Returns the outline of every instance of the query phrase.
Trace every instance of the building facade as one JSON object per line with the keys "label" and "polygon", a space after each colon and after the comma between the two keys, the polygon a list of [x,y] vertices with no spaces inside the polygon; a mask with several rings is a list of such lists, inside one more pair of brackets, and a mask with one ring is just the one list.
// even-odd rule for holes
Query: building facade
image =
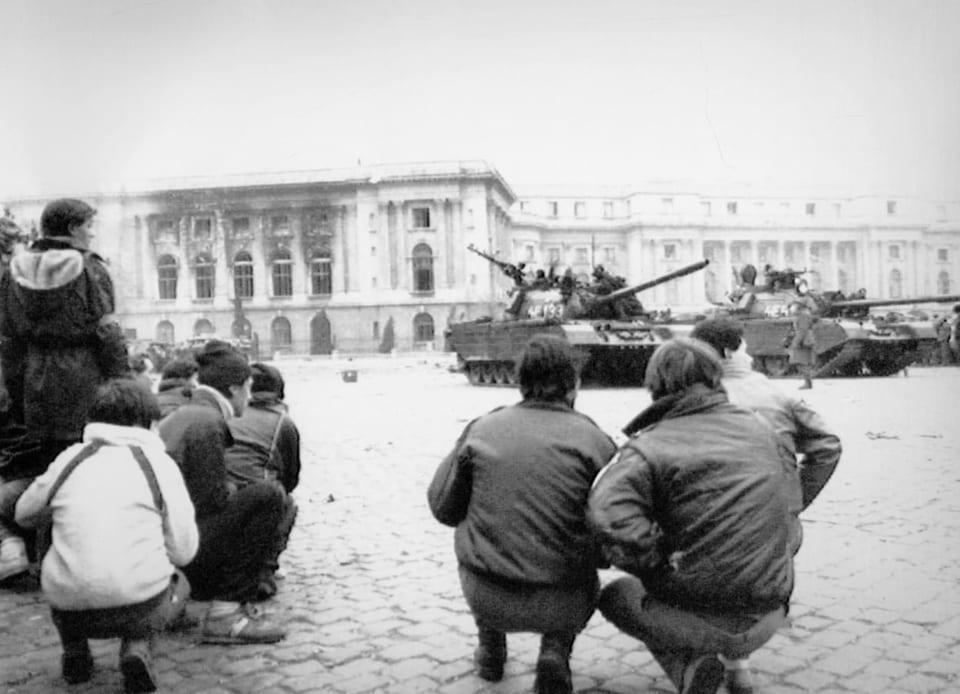
{"label": "building facade", "polygon": [[[443,331],[448,323],[501,313],[511,282],[500,269],[467,249],[471,245],[507,262],[525,263],[527,271],[570,268],[585,280],[597,264],[637,284],[707,257],[712,264],[704,271],[659,286],[640,296],[646,306],[682,312],[724,300],[743,266],[803,269],[812,288],[850,292],[863,287],[870,298],[897,298],[955,293],[960,272],[960,201],[929,201],[891,196],[833,196],[792,191],[787,195],[728,190],[685,192],[677,185],[641,189],[530,188],[517,195],[494,168],[483,162],[436,162],[344,170],[174,181],[140,190],[82,197],[99,209],[94,248],[110,262],[118,297],[118,318],[132,340],[176,343],[200,335],[245,336],[255,340],[261,353],[313,354],[443,348]],[[35,231],[45,200],[9,201],[8,207],[23,228]]]}

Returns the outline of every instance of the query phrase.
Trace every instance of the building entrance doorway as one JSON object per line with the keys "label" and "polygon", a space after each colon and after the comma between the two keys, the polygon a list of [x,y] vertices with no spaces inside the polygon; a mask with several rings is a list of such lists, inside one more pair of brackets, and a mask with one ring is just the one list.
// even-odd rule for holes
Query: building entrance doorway
{"label": "building entrance doorway", "polygon": [[333,349],[331,324],[324,311],[320,311],[311,321],[311,354],[331,354]]}

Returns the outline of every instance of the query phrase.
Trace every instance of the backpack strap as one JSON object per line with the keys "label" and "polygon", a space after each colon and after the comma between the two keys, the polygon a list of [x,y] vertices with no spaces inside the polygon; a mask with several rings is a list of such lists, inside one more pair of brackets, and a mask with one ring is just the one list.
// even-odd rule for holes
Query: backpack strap
{"label": "backpack strap", "polygon": [[[156,508],[162,516],[166,514],[165,502],[161,493],[158,482],[152,467],[142,449],[137,446],[129,445],[130,449],[146,479]],[[79,464],[93,455],[106,444],[102,441],[94,441],[79,452],[74,458],[69,461],[51,487],[47,500],[47,506],[49,506],[55,495],[66,480],[73,472]]]}
{"label": "backpack strap", "polygon": [[143,450],[139,446],[129,446],[149,485],[155,506],[162,516],[166,515],[165,503],[159,487],[158,482],[153,469]]}
{"label": "backpack strap", "polygon": [[85,447],[73,458],[68,462],[52,486],[48,495],[46,505],[49,505],[59,489],[79,464],[96,453],[103,445],[105,445],[103,441],[95,441]]}

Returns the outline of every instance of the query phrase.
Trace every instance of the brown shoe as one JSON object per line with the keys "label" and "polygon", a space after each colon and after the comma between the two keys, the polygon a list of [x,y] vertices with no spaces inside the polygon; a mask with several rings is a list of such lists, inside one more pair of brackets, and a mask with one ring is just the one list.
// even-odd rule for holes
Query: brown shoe
{"label": "brown shoe", "polygon": [[276,643],[285,637],[285,630],[269,621],[257,608],[249,604],[237,604],[236,609],[226,614],[213,616],[208,612],[204,619],[200,641],[209,644],[227,644]]}

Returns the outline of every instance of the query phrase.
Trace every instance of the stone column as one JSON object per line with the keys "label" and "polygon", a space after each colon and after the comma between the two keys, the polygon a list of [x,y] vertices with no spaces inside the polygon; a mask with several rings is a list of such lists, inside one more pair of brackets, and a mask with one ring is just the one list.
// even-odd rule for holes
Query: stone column
{"label": "stone column", "polygon": [[402,264],[400,245],[398,239],[398,223],[397,218],[398,212],[396,203],[390,201],[386,204],[387,220],[387,229],[389,268],[389,277],[390,289],[395,290],[399,287],[399,270],[398,266]]}
{"label": "stone column", "polygon": [[346,207],[342,205],[338,205],[333,208],[335,236],[340,240],[339,246],[342,265],[342,277],[344,292],[346,294],[350,293],[352,289],[351,282],[352,278],[351,273],[351,269],[352,261],[351,257],[352,245],[349,238]]}

